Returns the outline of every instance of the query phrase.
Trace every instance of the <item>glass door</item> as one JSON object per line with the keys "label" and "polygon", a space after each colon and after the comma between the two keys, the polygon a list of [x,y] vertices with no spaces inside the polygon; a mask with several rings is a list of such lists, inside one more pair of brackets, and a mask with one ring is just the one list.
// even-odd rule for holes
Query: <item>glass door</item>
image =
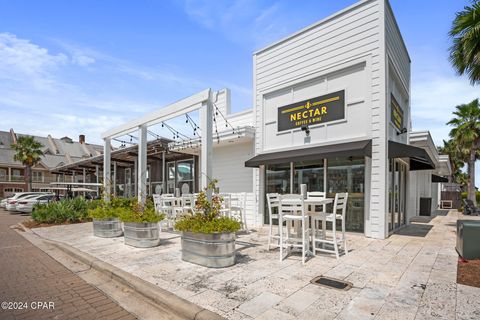
{"label": "glass door", "polygon": [[407,165],[402,161],[398,159],[391,159],[389,163],[389,202],[388,223],[389,233],[397,229],[406,223],[406,183]]}

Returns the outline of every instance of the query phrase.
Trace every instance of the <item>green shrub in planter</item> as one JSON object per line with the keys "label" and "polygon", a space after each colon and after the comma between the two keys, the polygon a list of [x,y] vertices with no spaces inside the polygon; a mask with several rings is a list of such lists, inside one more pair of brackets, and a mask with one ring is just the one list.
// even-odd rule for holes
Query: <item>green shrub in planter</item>
{"label": "green shrub in planter", "polygon": [[196,212],[190,215],[186,215],[180,218],[175,224],[175,229],[179,231],[199,233],[214,233],[235,232],[240,230],[242,226],[241,222],[229,217],[224,217],[220,215],[220,211],[223,198],[217,194],[212,196],[211,202],[207,200],[207,192],[210,190],[217,190],[216,186],[217,180],[213,180],[206,189],[199,193],[195,206]]}
{"label": "green shrub in planter", "polygon": [[102,204],[93,209],[89,209],[88,212],[88,216],[91,218],[98,220],[105,220],[118,217],[119,213],[117,208],[112,207],[107,204]]}
{"label": "green shrub in planter", "polygon": [[157,222],[161,221],[165,218],[165,214],[156,212],[152,201],[147,201],[146,205],[144,206],[136,202],[127,207],[119,208],[119,215],[120,219],[124,222],[134,222],[138,223],[149,222]]}
{"label": "green shrub in planter", "polygon": [[241,223],[233,218],[221,216],[220,212],[223,199],[218,194],[212,196],[211,200],[208,200],[207,193],[216,189],[216,180],[213,180],[206,189],[201,192],[198,197],[195,206],[195,213],[181,217],[175,224],[175,229],[182,232],[182,260],[208,267],[218,268],[227,267],[234,265],[236,260],[235,239],[236,237],[235,232],[241,229]]}

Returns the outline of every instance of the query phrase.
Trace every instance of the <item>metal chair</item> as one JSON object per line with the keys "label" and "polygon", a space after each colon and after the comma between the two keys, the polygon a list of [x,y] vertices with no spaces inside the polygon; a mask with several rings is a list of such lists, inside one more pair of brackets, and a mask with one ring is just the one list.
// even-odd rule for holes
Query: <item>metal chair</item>
{"label": "metal chair", "polygon": [[[269,213],[269,223],[268,246],[268,250],[270,250],[271,244],[271,240],[273,239],[277,239],[277,246],[279,246],[280,242],[280,230],[281,226],[278,222],[278,230],[277,236],[273,234],[273,219],[277,219],[277,222],[279,217],[280,202],[279,197],[280,195],[277,193],[268,193],[267,195],[266,193],[267,202]],[[274,212],[275,209],[275,214]]]}
{"label": "metal chair", "polygon": [[[282,226],[284,221],[286,222],[287,237],[283,238],[283,228],[280,228],[280,261],[284,260],[283,250],[285,246],[289,251],[293,248],[301,248],[302,260],[302,264],[305,264],[307,254],[310,253],[309,247],[310,245],[310,230],[308,227],[309,218],[305,208],[303,196],[294,194],[280,195],[279,225]],[[292,228],[296,228],[296,233],[292,234],[290,233]],[[299,222],[301,226],[297,226]]]}
{"label": "metal chair", "polygon": [[[325,213],[313,216],[313,220],[322,220],[325,229],[326,222],[330,222],[332,226],[332,238],[328,239],[325,231],[321,233],[320,237],[318,237],[319,233],[316,227],[316,221],[312,224],[313,226],[312,238],[313,254],[314,254],[318,251],[330,253],[335,253],[337,260],[339,257],[339,245],[343,248],[345,255],[348,255],[345,233],[345,219],[348,197],[348,193],[336,193],[332,213]],[[341,237],[337,237],[337,228],[336,224],[337,220],[341,220]],[[324,248],[323,244],[333,245],[333,250]],[[322,243],[322,248],[317,248],[317,243]],[[337,212],[341,210],[340,214]]]}

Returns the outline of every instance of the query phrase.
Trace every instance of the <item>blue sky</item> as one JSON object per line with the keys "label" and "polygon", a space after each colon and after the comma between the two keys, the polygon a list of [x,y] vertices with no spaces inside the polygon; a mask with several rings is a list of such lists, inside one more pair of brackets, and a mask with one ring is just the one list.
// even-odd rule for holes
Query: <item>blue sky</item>
{"label": "blue sky", "polygon": [[[50,132],[55,138],[67,135],[75,138],[81,133],[87,134],[87,141],[100,143],[100,133],[113,126],[208,87],[215,89],[229,87],[232,91],[233,111],[239,111],[251,107],[252,85],[252,52],[297,30],[323,18],[355,2],[351,0],[272,1],[252,0],[221,1],[159,0],[118,1],[0,0],[0,89],[1,131],[13,127],[16,131],[44,135]],[[455,12],[461,10],[469,1],[391,0],[392,5],[412,60],[412,108],[414,129],[429,129],[437,143],[447,137],[449,128],[445,126],[455,105],[468,102],[480,95],[479,88],[470,86],[468,80],[455,75],[447,60],[449,41],[447,33]]]}

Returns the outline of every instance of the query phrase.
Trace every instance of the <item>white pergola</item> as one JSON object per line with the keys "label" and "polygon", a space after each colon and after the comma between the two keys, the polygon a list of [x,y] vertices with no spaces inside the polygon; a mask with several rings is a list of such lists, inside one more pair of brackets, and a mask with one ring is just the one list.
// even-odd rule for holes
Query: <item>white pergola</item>
{"label": "white pergola", "polygon": [[213,111],[212,90],[209,88],[189,97],[176,102],[133,120],[104,132],[101,136],[104,141],[104,169],[103,171],[105,199],[108,200],[111,193],[111,187],[112,183],[111,178],[111,140],[115,138],[129,134],[138,130],[138,155],[136,175],[137,175],[138,197],[138,202],[144,204],[146,200],[147,182],[146,184],[147,170],[147,131],[148,127],[177,117],[196,110],[200,110],[201,147],[200,160],[200,172],[201,188],[207,187],[212,175],[212,167],[211,163],[212,155],[212,122]]}

